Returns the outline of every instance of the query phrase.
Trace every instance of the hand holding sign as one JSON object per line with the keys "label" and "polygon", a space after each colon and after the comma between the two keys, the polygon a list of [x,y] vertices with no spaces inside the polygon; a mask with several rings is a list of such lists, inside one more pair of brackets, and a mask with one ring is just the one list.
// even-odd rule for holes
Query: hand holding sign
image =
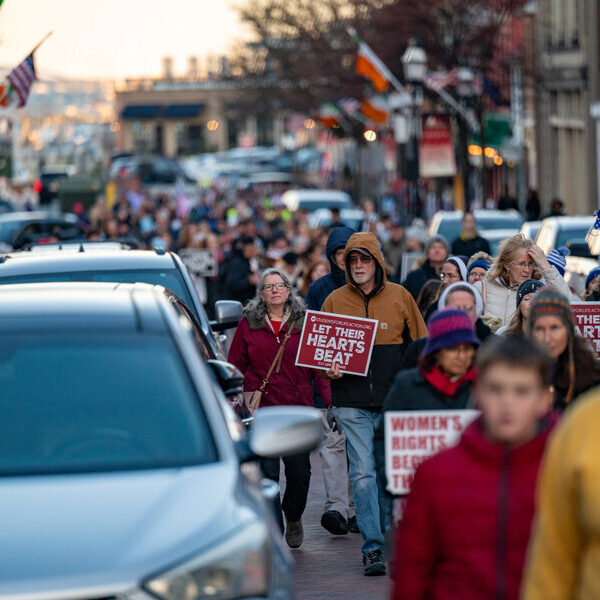
{"label": "hand holding sign", "polygon": [[343,375],[340,371],[340,367],[339,363],[335,362],[334,362],[328,370],[327,368],[326,374],[328,378],[333,379],[338,379],[342,377]]}

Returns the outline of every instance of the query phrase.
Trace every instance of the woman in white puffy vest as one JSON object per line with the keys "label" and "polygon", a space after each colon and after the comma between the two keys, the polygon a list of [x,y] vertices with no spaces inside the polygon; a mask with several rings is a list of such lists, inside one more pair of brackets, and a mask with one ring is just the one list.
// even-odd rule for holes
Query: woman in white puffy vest
{"label": "woman in white puffy vest", "polygon": [[569,298],[571,294],[569,287],[556,268],[549,263],[543,251],[531,240],[526,238],[521,234],[517,234],[503,241],[499,249],[499,253],[484,279],[475,283],[482,295],[484,302],[484,316],[502,320],[501,325],[507,325],[516,309],[516,295],[520,284],[529,279],[540,280]]}

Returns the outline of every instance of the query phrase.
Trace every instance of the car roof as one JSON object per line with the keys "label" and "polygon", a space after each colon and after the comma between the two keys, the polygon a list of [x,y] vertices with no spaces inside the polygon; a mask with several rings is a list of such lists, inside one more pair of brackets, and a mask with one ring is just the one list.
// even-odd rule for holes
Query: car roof
{"label": "car roof", "polygon": [[25,221],[29,221],[53,219],[77,222],[77,217],[74,215],[68,215],[51,211],[18,211],[0,215],[0,222]]}
{"label": "car roof", "polygon": [[544,223],[548,222],[557,224],[559,228],[567,229],[571,227],[576,228],[583,226],[588,226],[594,222],[595,216],[560,216],[558,217],[548,217],[541,222]]}
{"label": "car roof", "polygon": [[[486,209],[475,209],[473,212],[475,218],[488,217],[492,218],[519,217],[520,215],[517,210],[512,209],[508,210]],[[433,216],[436,217],[446,219],[462,219],[464,212],[462,211],[439,211]]]}
{"label": "car roof", "polygon": [[164,288],[143,284],[77,283],[51,283],[17,284],[0,286],[0,330],[5,332],[10,331],[28,331],[32,332],[73,330],[89,332],[119,333],[136,332],[167,333],[167,327],[160,304],[168,304],[166,298],[160,299],[164,294]]}
{"label": "car roof", "polygon": [[144,269],[176,269],[176,264],[169,252],[146,250],[95,250],[91,252],[76,252],[56,250],[48,252],[16,252],[4,256],[4,260],[0,264],[0,278],[15,275],[57,272],[91,271],[98,270],[107,271],[111,270]]}
{"label": "car roof", "polygon": [[297,199],[301,201],[312,200],[318,201],[319,200],[331,200],[350,201],[350,196],[345,192],[337,190],[321,189],[302,189],[300,190],[290,190],[284,193],[282,197],[284,201],[288,199]]}

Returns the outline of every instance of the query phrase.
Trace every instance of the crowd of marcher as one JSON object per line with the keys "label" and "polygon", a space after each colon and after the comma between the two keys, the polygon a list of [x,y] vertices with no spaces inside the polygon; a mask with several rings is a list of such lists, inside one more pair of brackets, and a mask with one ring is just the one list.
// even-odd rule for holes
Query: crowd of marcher
{"label": "crowd of marcher", "polygon": [[[600,383],[600,360],[576,327],[569,301],[580,299],[564,280],[566,248],[546,254],[521,234],[505,239],[494,258],[486,241],[478,235],[474,215],[465,213],[457,240],[426,236],[423,222],[407,226],[398,215],[381,215],[367,206],[365,221],[354,231],[335,216],[332,228],[311,228],[306,211],[289,212],[281,203],[281,189],[268,188],[232,199],[217,190],[207,190],[195,207],[178,200],[131,202],[130,190],[123,190],[112,208],[99,204],[81,218],[88,224],[90,235],[107,240],[130,235],[144,247],[211,249],[216,253],[220,273],[204,283],[206,305],[221,297],[240,300],[245,306],[227,358],[245,374],[244,391],[256,406],[289,405],[317,406],[322,412],[324,442],[320,449],[326,495],[321,524],[331,535],[361,534],[364,575],[383,575],[391,569],[394,599],[486,599],[593,598],[600,594],[596,497],[600,466],[595,418],[600,418],[600,395],[594,389],[582,400],[580,396]],[[386,489],[384,412],[392,410],[457,410],[476,407],[481,416],[467,428],[457,445],[426,460],[418,468],[398,522],[393,517],[396,499]],[[367,376],[344,373],[337,362],[324,372],[295,365],[306,309],[378,320]],[[312,474],[309,454],[283,458],[287,490],[276,508],[279,523],[289,547],[299,548],[303,541],[303,516]],[[592,270],[586,283],[586,300],[600,300],[600,268]],[[279,480],[280,460],[262,460],[266,477]],[[409,251],[422,255],[402,277],[403,255]],[[547,447],[537,502],[537,476]]]}

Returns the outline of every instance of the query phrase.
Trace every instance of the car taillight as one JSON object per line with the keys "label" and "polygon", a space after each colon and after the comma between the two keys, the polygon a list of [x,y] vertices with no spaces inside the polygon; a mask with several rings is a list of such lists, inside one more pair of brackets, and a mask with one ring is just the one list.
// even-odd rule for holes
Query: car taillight
{"label": "car taillight", "polygon": [[34,192],[38,194],[41,193],[42,189],[42,183],[40,178],[38,178],[35,182],[33,188],[34,188]]}

